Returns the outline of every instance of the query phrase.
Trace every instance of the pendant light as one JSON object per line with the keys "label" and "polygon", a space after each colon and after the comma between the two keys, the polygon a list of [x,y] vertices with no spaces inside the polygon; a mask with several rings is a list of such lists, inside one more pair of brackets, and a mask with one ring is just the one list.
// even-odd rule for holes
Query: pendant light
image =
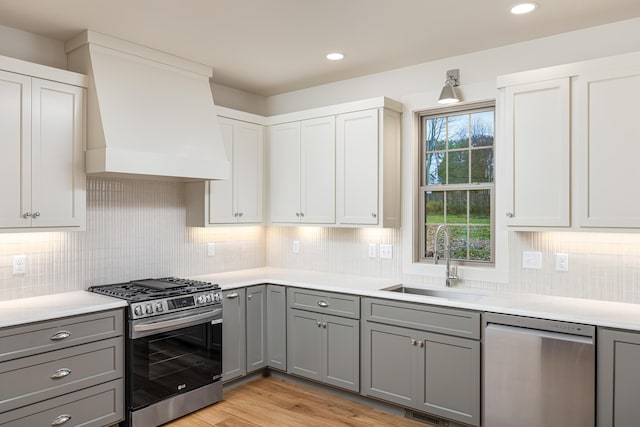
{"label": "pendant light", "polygon": [[460,70],[456,69],[446,71],[446,79],[444,87],[442,88],[438,102],[440,104],[449,104],[456,103],[460,101],[460,99],[455,89],[455,87],[459,85],[459,71]]}

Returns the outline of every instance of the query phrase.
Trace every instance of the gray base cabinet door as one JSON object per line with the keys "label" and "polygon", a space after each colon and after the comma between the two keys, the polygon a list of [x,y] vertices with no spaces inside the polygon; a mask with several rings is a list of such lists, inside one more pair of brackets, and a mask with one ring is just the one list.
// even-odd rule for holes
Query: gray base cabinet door
{"label": "gray base cabinet door", "polygon": [[246,290],[246,350],[247,360],[246,358],[247,373],[261,369],[267,366],[266,342],[267,332],[267,300],[266,285],[250,286]]}
{"label": "gray base cabinet door", "polygon": [[356,392],[360,390],[359,372],[360,368],[359,333],[359,320],[319,314],[302,310],[289,309],[288,328],[288,372]]}
{"label": "gray base cabinet door", "polygon": [[245,288],[223,291],[223,381],[226,382],[246,374],[246,336],[245,331],[246,327],[245,306]]}
{"label": "gray base cabinet door", "polygon": [[287,367],[286,352],[287,347],[286,336],[287,332],[286,321],[286,287],[277,285],[267,285],[267,364],[269,368],[286,371]]}
{"label": "gray base cabinet door", "polygon": [[635,427],[639,423],[640,393],[640,370],[638,366],[640,359],[640,334],[636,333],[605,329],[600,329],[598,340],[598,371],[597,422],[598,427]]}

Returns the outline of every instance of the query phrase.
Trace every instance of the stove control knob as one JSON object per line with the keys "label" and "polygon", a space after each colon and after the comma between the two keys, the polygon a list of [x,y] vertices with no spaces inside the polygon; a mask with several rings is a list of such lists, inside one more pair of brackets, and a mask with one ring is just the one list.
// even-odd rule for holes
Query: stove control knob
{"label": "stove control knob", "polygon": [[207,294],[206,297],[206,301],[207,303],[211,303],[213,301],[212,294]]}
{"label": "stove control knob", "polygon": [[204,295],[200,295],[199,297],[198,295],[197,302],[200,304],[204,304],[206,301],[206,299]]}
{"label": "stove control knob", "polygon": [[220,302],[221,300],[221,295],[220,293],[216,293],[214,296],[215,303],[216,302]]}
{"label": "stove control knob", "polygon": [[145,304],[145,313],[148,314],[152,314],[153,312],[153,308],[151,304]]}
{"label": "stove control knob", "polygon": [[143,314],[143,310],[142,306],[138,305],[134,307],[134,314],[137,316],[141,316]]}
{"label": "stove control knob", "polygon": [[155,306],[155,311],[158,312],[162,312],[164,311],[162,303],[156,303]]}

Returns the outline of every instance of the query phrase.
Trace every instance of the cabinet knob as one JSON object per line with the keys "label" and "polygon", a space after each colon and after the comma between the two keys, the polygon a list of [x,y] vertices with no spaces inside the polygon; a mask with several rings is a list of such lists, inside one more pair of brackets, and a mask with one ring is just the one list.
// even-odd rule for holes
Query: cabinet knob
{"label": "cabinet knob", "polygon": [[515,215],[511,212],[508,211],[504,214],[509,218],[515,217],[513,216]]}
{"label": "cabinet knob", "polygon": [[326,329],[327,328],[327,324],[325,322],[324,324],[323,322],[322,327]]}
{"label": "cabinet knob", "polygon": [[24,219],[25,218],[27,218],[31,217],[32,213],[31,215],[31,212],[27,212],[23,214]]}
{"label": "cabinet knob", "polygon": [[67,338],[71,336],[71,333],[67,331],[63,330],[57,332],[49,338],[54,341],[59,341]]}
{"label": "cabinet knob", "polygon": [[242,211],[241,213],[240,211],[238,214],[239,217],[242,217],[243,215]]}
{"label": "cabinet knob", "polygon": [[237,292],[233,292],[231,293],[226,296],[228,300],[229,299],[234,299],[238,297],[238,293]]}
{"label": "cabinet knob", "polygon": [[238,213],[237,212],[232,215],[237,218],[238,217]]}
{"label": "cabinet knob", "polygon": [[35,212],[34,214],[33,212],[33,217],[36,218],[40,216],[40,213],[39,212]]}
{"label": "cabinet knob", "polygon": [[64,415],[60,415],[53,420],[51,424],[51,426],[59,426],[64,424],[70,420],[71,420],[72,416],[67,414],[62,414]]}
{"label": "cabinet knob", "polygon": [[417,341],[415,339],[411,339],[411,345],[415,346],[416,344],[417,346]]}
{"label": "cabinet knob", "polygon": [[302,211],[300,214],[300,217],[304,217],[304,213]]}
{"label": "cabinet knob", "polygon": [[418,346],[422,348],[423,346],[424,348],[424,342],[422,341],[418,341]]}
{"label": "cabinet knob", "polygon": [[377,216],[378,215],[374,212],[371,213],[371,214],[373,218],[376,218]]}
{"label": "cabinet knob", "polygon": [[325,301],[322,300],[317,302],[318,306],[325,308],[329,306],[329,305],[330,304]]}
{"label": "cabinet knob", "polygon": [[298,212],[296,212],[296,216],[299,217],[300,217],[300,213]]}
{"label": "cabinet knob", "polygon": [[60,379],[65,377],[71,374],[71,370],[67,368],[62,368],[55,371],[55,372],[51,374],[50,378],[55,379]]}
{"label": "cabinet knob", "polygon": [[317,322],[317,327],[321,327],[321,322],[317,321],[316,324]]}
{"label": "cabinet knob", "polygon": [[248,300],[251,300],[253,295],[251,294],[250,293],[247,297]]}

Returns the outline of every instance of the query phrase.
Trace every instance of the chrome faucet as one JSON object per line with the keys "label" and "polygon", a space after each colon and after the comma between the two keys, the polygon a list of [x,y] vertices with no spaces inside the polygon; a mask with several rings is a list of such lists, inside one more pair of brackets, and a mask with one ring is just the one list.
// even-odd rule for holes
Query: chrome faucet
{"label": "chrome faucet", "polygon": [[438,265],[438,238],[441,231],[444,233],[445,240],[443,249],[446,257],[446,287],[451,287],[451,282],[458,279],[457,272],[457,267],[455,266],[452,267],[450,263],[451,259],[451,246],[449,229],[446,225],[442,224],[437,227],[434,238],[434,264]]}

